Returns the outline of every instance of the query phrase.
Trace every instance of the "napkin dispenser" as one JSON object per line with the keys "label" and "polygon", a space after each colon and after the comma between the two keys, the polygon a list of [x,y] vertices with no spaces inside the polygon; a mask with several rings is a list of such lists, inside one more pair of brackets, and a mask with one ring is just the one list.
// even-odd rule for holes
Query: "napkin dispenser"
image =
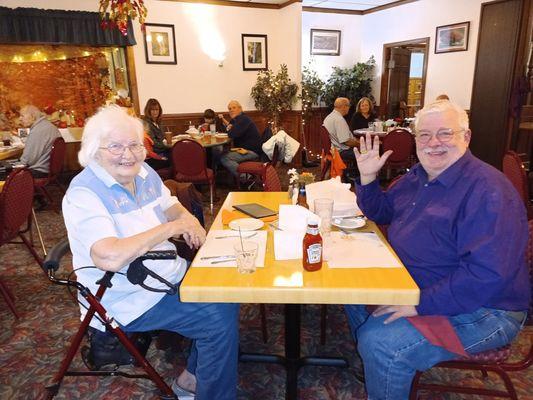
{"label": "napkin dispenser", "polygon": [[313,217],[319,219],[317,216],[307,209],[298,205],[279,205],[279,216],[278,229],[274,231],[274,255],[276,260],[302,259],[302,242],[306,231],[308,218]]}

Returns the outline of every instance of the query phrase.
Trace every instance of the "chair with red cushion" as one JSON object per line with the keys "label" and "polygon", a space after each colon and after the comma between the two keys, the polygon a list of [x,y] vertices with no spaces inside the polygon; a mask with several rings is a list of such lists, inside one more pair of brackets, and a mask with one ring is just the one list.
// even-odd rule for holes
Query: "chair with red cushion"
{"label": "chair with red cushion", "polygon": [[413,157],[415,145],[413,135],[405,129],[394,129],[385,136],[382,140],[382,146],[383,152],[390,150],[394,151],[387,160],[385,166],[387,175],[387,179],[390,179],[390,174],[393,169],[406,169],[411,167],[413,162]]}
{"label": "chair with red cushion", "polygon": [[189,182],[197,184],[205,183],[210,185],[210,207],[211,215],[213,212],[213,202],[215,190],[215,179],[213,170],[207,167],[207,159],[206,152],[203,146],[196,141],[188,139],[178,141],[173,147],[171,155],[174,174],[174,179],[178,182]]}
{"label": "chair with red cushion", "polygon": [[262,177],[263,187],[263,191],[268,192],[282,191],[282,188],[280,180],[276,170],[270,163],[264,163],[263,166]]}
{"label": "chair with red cushion", "polygon": [[[23,233],[27,231],[31,223],[31,218],[34,190],[34,184],[32,175],[28,169],[15,169],[7,178],[0,194],[0,245],[16,243],[25,245],[39,265],[42,266],[42,260],[36,252],[33,246]],[[4,282],[0,280],[0,291],[14,315],[18,318],[18,315],[14,306],[14,298]],[[12,242],[17,237],[21,239],[21,242]]]}
{"label": "chair with red cushion", "polygon": [[[257,183],[263,184],[262,178],[264,166],[264,163],[259,161],[246,161],[241,163],[240,163],[237,169],[238,174],[246,174],[252,176],[252,181],[248,187],[249,189]],[[280,145],[276,144],[274,148],[272,158],[270,162],[267,163],[271,164],[275,168],[277,167],[279,160],[280,149]],[[240,184],[237,179],[237,185],[240,186]]]}
{"label": "chair with red cushion", "polygon": [[321,175],[320,180],[324,180],[326,175],[329,170],[331,166],[331,159],[327,157],[330,155],[331,147],[331,141],[329,133],[325,127],[321,125],[320,130],[320,141],[322,158],[321,165]]}
{"label": "chair with red cushion", "polygon": [[64,195],[65,191],[59,180],[59,176],[62,171],[64,163],[66,148],[65,140],[60,137],[54,140],[51,151],[50,156],[49,172],[47,177],[43,178],[35,178],[34,183],[35,189],[45,196],[51,203],[53,200],[46,188],[48,185],[54,184],[58,186]]}
{"label": "chair with red cushion", "polygon": [[533,209],[529,200],[528,177],[522,161],[519,155],[513,151],[507,151],[503,158],[502,167],[503,172],[511,182],[518,192],[526,207],[529,219],[533,217]]}
{"label": "chair with red cushion", "polygon": [[[493,372],[502,378],[506,391],[476,387],[468,387],[450,384],[442,385],[431,383],[421,383],[420,379],[424,372],[418,371],[416,374],[411,387],[410,400],[416,400],[418,392],[422,390],[433,392],[448,392],[500,397],[505,397],[517,400],[517,393],[507,372],[526,370],[533,362],[533,341],[530,342],[528,353],[518,361],[512,362],[507,362],[512,353],[512,345],[471,355],[467,358],[460,359],[438,363],[433,367],[476,371],[480,371],[485,379],[488,377],[488,371]],[[530,276],[530,282],[533,282],[533,220],[529,220],[529,239],[527,251],[527,260]],[[533,310],[533,303],[531,303],[528,315],[528,321],[526,325],[532,325],[533,318],[531,318]]]}

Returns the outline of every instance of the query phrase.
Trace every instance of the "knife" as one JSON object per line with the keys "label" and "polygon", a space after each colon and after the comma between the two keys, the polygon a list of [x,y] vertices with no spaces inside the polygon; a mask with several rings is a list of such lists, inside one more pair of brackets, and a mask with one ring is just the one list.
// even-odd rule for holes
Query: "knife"
{"label": "knife", "polygon": [[217,256],[209,256],[199,258],[202,260],[217,259],[235,259],[235,255],[221,255]]}

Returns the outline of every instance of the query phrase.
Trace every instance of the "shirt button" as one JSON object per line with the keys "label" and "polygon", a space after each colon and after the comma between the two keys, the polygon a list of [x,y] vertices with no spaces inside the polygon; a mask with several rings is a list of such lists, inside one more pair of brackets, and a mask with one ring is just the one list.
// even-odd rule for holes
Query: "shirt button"
{"label": "shirt button", "polygon": [[411,204],[414,206],[417,204],[414,202]]}
{"label": "shirt button", "polygon": [[428,184],[424,184],[424,187],[428,187]]}

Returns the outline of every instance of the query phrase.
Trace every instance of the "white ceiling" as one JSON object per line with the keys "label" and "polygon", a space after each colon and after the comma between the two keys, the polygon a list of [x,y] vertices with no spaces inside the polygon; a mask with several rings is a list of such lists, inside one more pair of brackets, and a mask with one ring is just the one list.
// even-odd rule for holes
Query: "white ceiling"
{"label": "white ceiling", "polygon": [[[306,7],[329,8],[347,10],[364,11],[376,7],[397,2],[397,0],[321,0],[302,0],[302,6]],[[287,2],[287,0],[233,0],[231,1],[273,4],[282,4]]]}

